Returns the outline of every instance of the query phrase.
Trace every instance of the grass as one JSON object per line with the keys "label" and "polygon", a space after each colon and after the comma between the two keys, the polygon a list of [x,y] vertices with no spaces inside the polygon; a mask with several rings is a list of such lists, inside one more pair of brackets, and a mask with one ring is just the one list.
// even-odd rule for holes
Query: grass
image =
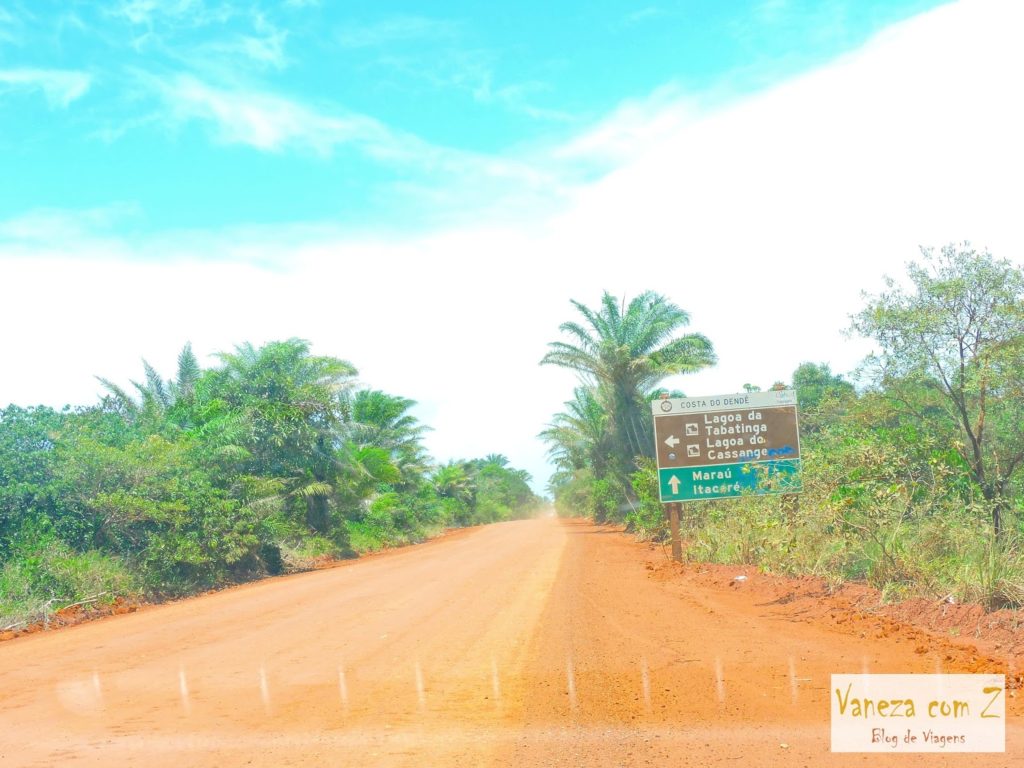
{"label": "grass", "polygon": [[878,484],[838,482],[830,467],[808,461],[798,511],[794,512],[782,496],[752,496],[687,504],[681,522],[688,560],[757,566],[769,573],[818,576],[834,587],[848,580],[866,583],[880,591],[884,603],[919,597],[938,599],[951,594],[960,602],[978,603],[990,610],[1024,607],[1024,532],[1010,514],[1006,524],[1007,534],[997,543],[991,529],[991,510],[985,501],[966,502],[938,489],[888,481]]}
{"label": "grass", "polygon": [[97,602],[112,602],[117,597],[133,597],[142,593],[141,581],[120,558],[96,552],[76,553],[57,541],[50,539],[22,547],[19,556],[6,562],[0,570],[0,629],[15,627],[38,621],[43,621],[62,608],[90,598],[97,598]]}

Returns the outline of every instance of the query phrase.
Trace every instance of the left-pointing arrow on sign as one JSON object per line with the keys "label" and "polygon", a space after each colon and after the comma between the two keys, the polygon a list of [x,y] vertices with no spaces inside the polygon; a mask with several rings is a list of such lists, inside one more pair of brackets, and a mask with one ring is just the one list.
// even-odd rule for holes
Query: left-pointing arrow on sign
{"label": "left-pointing arrow on sign", "polygon": [[679,487],[680,481],[678,477],[674,475],[672,475],[667,482],[671,488],[673,494],[677,495],[679,491]]}
{"label": "left-pointing arrow on sign", "polygon": [[673,448],[680,443],[680,439],[675,437],[674,435],[670,435],[664,442],[671,448]]}

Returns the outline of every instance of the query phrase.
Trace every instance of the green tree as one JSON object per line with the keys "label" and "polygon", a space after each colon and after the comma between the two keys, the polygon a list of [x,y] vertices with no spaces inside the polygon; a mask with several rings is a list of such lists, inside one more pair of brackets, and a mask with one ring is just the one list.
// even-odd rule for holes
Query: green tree
{"label": "green tree", "polygon": [[342,407],[346,424],[345,432],[348,440],[356,446],[381,448],[390,454],[391,460],[400,473],[399,481],[411,488],[417,484],[428,468],[428,459],[421,441],[424,434],[430,430],[409,412],[417,404],[413,400],[376,390],[363,389],[343,398]]}
{"label": "green tree", "polygon": [[248,343],[237,346],[233,353],[220,353],[221,368],[206,372],[197,383],[194,408],[202,435],[242,449],[246,458],[242,465],[251,474],[282,479],[290,506],[302,508],[307,526],[323,534],[331,527],[330,500],[335,493],[337,480],[344,470],[338,436],[343,417],[341,399],[357,372],[353,365],[339,358],[311,355],[308,341],[294,339],[272,342],[258,348]]}
{"label": "green tree", "polygon": [[793,387],[796,391],[801,409],[812,410],[818,408],[823,401],[829,399],[837,399],[855,394],[854,387],[840,375],[832,373],[829,365],[825,363],[817,364],[809,362],[804,362],[793,373]]}
{"label": "green tree", "polygon": [[170,414],[175,409],[180,411],[183,405],[191,400],[201,370],[190,343],[186,343],[178,357],[177,378],[165,381],[147,360],[143,359],[145,382],[131,381],[132,385],[138,393],[139,399],[135,399],[125,390],[106,378],[97,377],[107,392],[102,401],[105,408],[121,415],[130,423],[138,427],[147,434],[160,432],[167,427]]}
{"label": "green tree", "polygon": [[0,410],[0,564],[4,561],[19,533],[24,529],[48,528],[56,523],[61,529],[58,535],[77,544],[87,526],[82,520],[69,518],[63,514],[61,495],[54,483],[55,463],[55,440],[65,420],[65,415],[44,407],[26,409],[13,405]]}
{"label": "green tree", "polygon": [[464,463],[455,461],[451,461],[438,467],[430,478],[434,489],[438,496],[455,499],[468,505],[472,504],[476,491],[472,478]]}
{"label": "green tree", "polygon": [[575,370],[592,387],[608,415],[611,439],[610,452],[617,476],[626,479],[635,468],[634,459],[638,456],[653,456],[652,421],[648,404],[648,393],[667,376],[694,372],[713,364],[716,360],[710,340],[700,334],[677,335],[679,330],[690,322],[688,314],[660,294],[647,291],[625,304],[605,291],[597,311],[572,300],[585,322],[564,322],[559,329],[572,338],[571,342],[553,341],[541,363]]}
{"label": "green tree", "polygon": [[908,273],[912,287],[905,289],[888,277],[884,293],[867,297],[867,306],[853,318],[852,329],[878,343],[880,350],[867,361],[880,389],[908,413],[956,436],[955,445],[983,497],[992,503],[992,525],[998,537],[1003,531],[1003,516],[1010,506],[1013,486],[1024,460],[1024,273],[1009,262],[978,251],[966,244],[945,246],[938,252],[922,248],[922,263],[908,263]]}
{"label": "green tree", "polygon": [[549,444],[549,454],[557,469],[569,474],[587,467],[592,468],[596,476],[603,477],[607,474],[611,439],[608,414],[592,387],[581,386],[574,389],[574,399],[565,402],[565,410],[555,415],[551,423],[539,436]]}

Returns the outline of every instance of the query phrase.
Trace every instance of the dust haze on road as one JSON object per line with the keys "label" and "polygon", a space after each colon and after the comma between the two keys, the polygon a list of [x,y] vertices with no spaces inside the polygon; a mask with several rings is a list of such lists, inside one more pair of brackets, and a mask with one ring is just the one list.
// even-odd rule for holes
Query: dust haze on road
{"label": "dust haze on road", "polygon": [[896,638],[859,638],[724,591],[700,590],[654,573],[665,556],[610,528],[547,518],[486,526],[326,570],[273,579],[49,633],[38,633],[0,644],[0,765],[272,766],[285,765],[378,766],[831,766],[1024,765],[1020,705],[1009,699],[1005,755],[845,755],[829,753],[829,674],[848,672],[942,672],[940,656],[920,653]]}

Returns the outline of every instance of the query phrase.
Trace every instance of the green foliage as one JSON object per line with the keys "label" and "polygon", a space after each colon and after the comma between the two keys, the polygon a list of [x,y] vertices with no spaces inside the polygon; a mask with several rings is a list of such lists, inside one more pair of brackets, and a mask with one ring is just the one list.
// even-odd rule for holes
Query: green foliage
{"label": "green foliage", "polygon": [[[681,524],[687,557],[698,560],[759,565],[762,569],[791,574],[815,574],[834,584],[851,578],[868,582],[888,600],[913,595],[980,602],[989,607],[1024,607],[1024,276],[1019,268],[963,245],[923,251],[923,264],[909,264],[909,288],[888,280],[886,293],[868,298],[864,310],[854,317],[853,329],[880,345],[863,369],[870,386],[861,393],[824,363],[802,363],[792,374],[800,408],[804,492],[798,496],[746,496],[684,505]],[[634,430],[614,387],[608,384],[633,352],[618,304],[607,295],[598,312],[577,305],[588,324],[566,323],[561,329],[573,336],[574,344],[554,343],[545,361],[580,371],[583,377],[574,397],[543,433],[557,470],[549,482],[559,514],[588,514],[596,520],[620,520],[644,539],[664,537],[666,525],[658,498],[657,475],[646,444],[622,438]]]}
{"label": "green foliage", "polygon": [[218,356],[220,366],[202,371],[189,344],[180,353],[176,378],[165,380],[143,360],[144,379],[127,390],[103,378],[104,395],[96,407],[61,412],[12,406],[0,411],[0,611],[13,620],[30,620],[91,590],[112,594],[175,595],[284,570],[309,567],[321,560],[424,539],[447,526],[504,520],[533,513],[539,502],[527,486],[530,478],[498,453],[473,461],[452,462],[434,469],[420,441],[427,430],[410,412],[414,401],[375,390],[351,390],[355,368],[339,358],[312,355],[308,342],[292,339],[257,347],[246,343]]}
{"label": "green foliage", "polygon": [[675,335],[689,320],[687,313],[658,294],[647,291],[625,305],[606,292],[597,311],[572,301],[586,323],[566,322],[559,327],[573,342],[554,342],[541,362],[575,370],[581,377],[573,398],[540,435],[550,446],[549,452],[558,470],[550,484],[560,514],[588,514],[600,521],[625,520],[646,530],[648,524],[640,519],[650,511],[641,511],[632,479],[639,459],[653,457],[653,435],[649,402],[663,392],[657,385],[669,375],[693,372],[716,362],[711,344],[702,334]]}
{"label": "green foliage", "polygon": [[825,402],[831,400],[838,400],[854,396],[855,392],[853,385],[846,381],[841,376],[832,373],[828,364],[816,364],[807,362],[800,365],[793,373],[792,384],[797,393],[798,401],[802,410],[807,411],[816,411]]}
{"label": "green foliage", "polygon": [[[572,454],[569,448],[559,448],[562,438],[576,439],[564,433],[571,421],[582,416],[592,423],[591,405],[582,400],[588,398],[598,404],[605,414],[602,426],[602,445],[589,452],[593,460],[598,452],[622,486],[635,468],[635,456],[653,456],[653,435],[647,394],[667,376],[697,371],[715,363],[715,357],[710,341],[701,334],[676,335],[678,330],[690,322],[687,313],[661,295],[648,291],[636,297],[627,305],[606,292],[602,296],[600,309],[594,310],[574,300],[572,304],[583,317],[584,323],[572,321],[561,324],[560,330],[572,338],[572,343],[553,341],[541,363],[567,368],[579,373],[585,394],[578,391],[576,400],[584,409],[584,413],[571,413],[568,420],[559,418],[543,436],[554,444],[556,450]],[[595,478],[601,480],[607,472],[595,466]],[[610,504],[603,499],[598,505],[604,511]]]}
{"label": "green foliage", "polygon": [[881,350],[866,363],[876,387],[888,397],[906,418],[916,418],[938,432],[944,430],[962,457],[984,498],[991,502],[993,528],[997,536],[1003,532],[1003,516],[1020,490],[1024,453],[1024,273],[1005,260],[996,260],[987,252],[980,253],[966,244],[944,246],[939,253],[922,248],[923,263],[910,262],[907,272],[914,289],[906,290],[888,278],[886,292],[869,299],[866,307],[854,317],[853,330],[878,342]]}
{"label": "green foliage", "polygon": [[662,540],[667,534],[667,524],[663,506],[660,501],[656,463],[653,459],[644,458],[638,460],[638,470],[632,475],[630,480],[636,499],[626,516],[625,521],[628,529],[635,532],[642,539]]}
{"label": "green foliage", "polygon": [[803,493],[798,497],[745,497],[684,506],[683,532],[688,558],[715,562],[756,564],[765,570],[789,574],[815,574],[834,584],[847,580],[863,580],[879,589],[887,600],[915,595],[977,601],[990,607],[1024,606],[1024,563],[1017,538],[998,543],[986,525],[992,505],[974,491],[967,466],[943,438],[914,423],[896,419],[878,395],[868,394],[833,412],[803,443]]}
{"label": "green foliage", "polygon": [[188,439],[173,442],[155,434],[122,447],[108,446],[88,436],[76,435],[60,446],[59,484],[69,505],[94,522],[93,544],[120,555],[136,565],[152,588],[172,594],[212,585],[231,577],[244,575],[258,559],[257,514],[239,498],[216,486]]}
{"label": "green foliage", "polygon": [[13,546],[11,555],[0,569],[0,628],[29,621],[42,620],[49,614],[74,603],[91,598],[108,602],[119,596],[132,596],[140,592],[139,578],[119,559],[96,551],[76,552],[52,535],[26,532]]}
{"label": "green foliage", "polygon": [[64,415],[47,408],[24,409],[13,405],[0,411],[0,564],[10,557],[13,545],[20,532],[28,528],[45,529],[58,521],[65,536],[74,539],[80,538],[81,520],[64,520],[60,514],[61,501],[54,484],[54,439],[64,420]]}
{"label": "green foliage", "polygon": [[553,476],[548,486],[554,491],[554,506],[558,515],[562,517],[574,517],[591,515],[593,507],[593,477],[591,471],[586,467],[569,472],[564,471]]}

